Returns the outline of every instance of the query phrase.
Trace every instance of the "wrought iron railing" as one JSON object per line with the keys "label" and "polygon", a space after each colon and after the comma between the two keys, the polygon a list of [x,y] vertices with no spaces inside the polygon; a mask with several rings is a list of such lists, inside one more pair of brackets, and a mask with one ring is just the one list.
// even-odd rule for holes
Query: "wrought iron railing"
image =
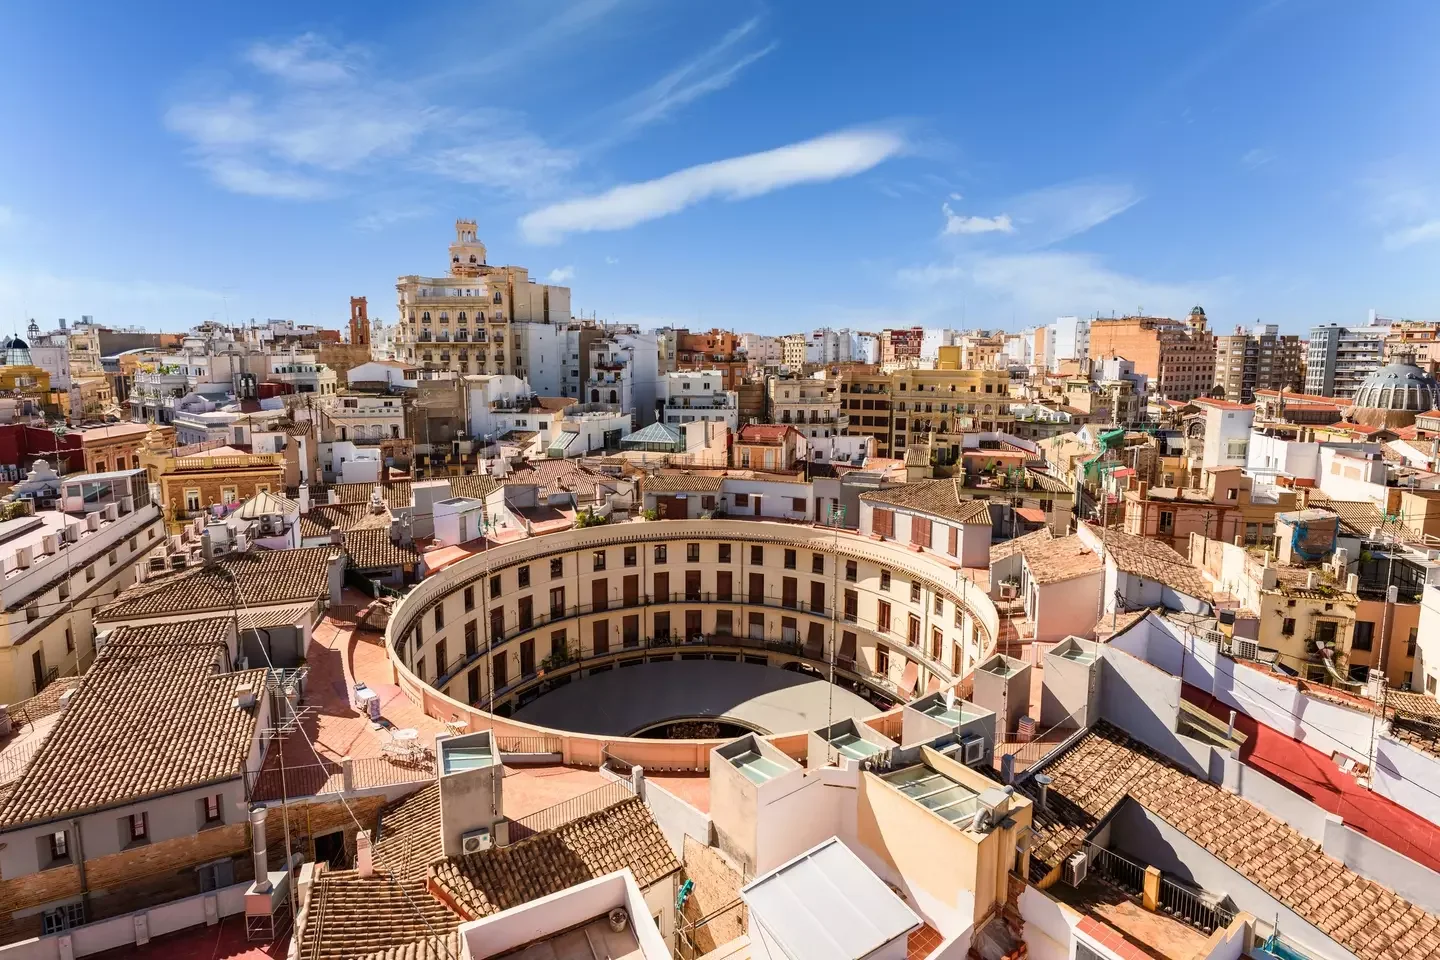
{"label": "wrought iron railing", "polygon": [[600,787],[541,810],[522,818],[510,821],[507,844],[512,844],[535,834],[555,829],[580,818],[602,811],[634,796],[633,790],[627,781],[613,781]]}
{"label": "wrought iron railing", "polygon": [[1161,911],[1203,931],[1208,935],[1216,930],[1228,927],[1234,918],[1234,911],[1206,895],[1201,891],[1172,881],[1162,876],[1160,880],[1159,905]]}
{"label": "wrought iron railing", "polygon": [[1118,886],[1133,896],[1140,896],[1143,892],[1146,866],[1093,842],[1087,842],[1084,848],[1090,862],[1089,870]]}
{"label": "wrought iron railing", "polygon": [[497,736],[495,740],[497,750],[502,753],[551,754],[564,753],[564,738],[559,736]]}

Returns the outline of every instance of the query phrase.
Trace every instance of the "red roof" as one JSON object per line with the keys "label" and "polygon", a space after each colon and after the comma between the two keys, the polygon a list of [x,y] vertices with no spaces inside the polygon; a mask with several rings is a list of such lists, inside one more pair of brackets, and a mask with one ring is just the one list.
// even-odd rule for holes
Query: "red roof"
{"label": "red roof", "polygon": [[1022,519],[1031,523],[1044,523],[1046,520],[1045,512],[1037,508],[1024,507],[1014,508],[1014,513]]}
{"label": "red roof", "polygon": [[1202,398],[1197,398],[1193,403],[1202,406],[1214,407],[1219,409],[1238,410],[1254,410],[1254,404],[1244,404],[1222,399]]}
{"label": "red roof", "polygon": [[[1285,391],[1283,397],[1287,403],[1292,401],[1302,404],[1312,404],[1335,405],[1337,398],[1320,395],[1312,395],[1296,393]],[[1276,390],[1263,389],[1254,391],[1257,397],[1276,398],[1281,397],[1281,392]]]}
{"label": "red roof", "polygon": [[758,442],[763,443],[777,443],[782,441],[788,433],[798,433],[793,426],[786,424],[748,424],[740,428],[737,442],[744,443]]}

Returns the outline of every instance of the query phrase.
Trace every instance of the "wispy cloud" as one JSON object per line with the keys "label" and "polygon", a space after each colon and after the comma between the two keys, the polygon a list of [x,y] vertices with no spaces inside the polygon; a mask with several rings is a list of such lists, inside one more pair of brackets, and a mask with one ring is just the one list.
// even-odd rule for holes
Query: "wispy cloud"
{"label": "wispy cloud", "polygon": [[1378,166],[1361,182],[1366,216],[1382,230],[1382,243],[1386,249],[1398,250],[1419,244],[1440,240],[1440,191],[1428,174],[1420,171],[1412,161],[1398,157]]}
{"label": "wispy cloud", "polygon": [[906,145],[899,133],[876,129],[837,132],[775,149],[691,167],[649,181],[622,185],[598,195],[566,201],[542,208],[520,218],[520,228],[526,239],[536,243],[554,243],[570,233],[625,229],[640,223],[667,216],[712,198],[735,200],[750,198],[799,184],[831,181],[867,171],[902,152]]}
{"label": "wispy cloud", "polygon": [[566,284],[573,280],[575,273],[573,265],[567,265],[550,270],[545,282],[552,284]]}
{"label": "wispy cloud", "polygon": [[1206,299],[1224,286],[1224,281],[1176,282],[1144,278],[1112,269],[1094,254],[1053,251],[1040,251],[1005,255],[976,254],[959,256],[949,261],[905,268],[897,272],[897,283],[910,294],[939,303],[949,303],[965,294],[1011,310],[1033,322],[1060,315],[1090,315],[1144,311],[1165,315],[1179,315],[1192,304]]}
{"label": "wispy cloud", "polygon": [[1250,150],[1241,156],[1240,164],[1248,169],[1255,169],[1275,161],[1275,153],[1267,148],[1258,147]]}
{"label": "wispy cloud", "polygon": [[1131,184],[1103,182],[1078,182],[1039,189],[1020,196],[1006,204],[1016,225],[1024,230],[1035,246],[1049,246],[1088,231],[1125,212],[1144,198]]}
{"label": "wispy cloud", "polygon": [[344,46],[308,32],[288,41],[252,43],[239,57],[247,79],[239,88],[179,99],[165,112],[166,127],[188,141],[191,155],[217,185],[232,192],[287,200],[314,200],[345,192],[361,175],[408,170],[531,196],[541,193],[556,172],[568,171],[574,160],[565,151],[552,149],[526,127],[522,116],[502,109],[470,110],[437,102],[424,93],[424,82],[382,79],[374,52],[354,45]]}
{"label": "wispy cloud", "polygon": [[716,43],[693,59],[672,71],[622,105],[625,115],[619,126],[623,132],[629,132],[667,117],[677,109],[706,95],[725,89],[747,68],[775,50],[778,45],[774,42],[742,54],[737,50],[759,27],[762,18],[754,17],[729,31]]}
{"label": "wispy cloud", "polygon": [[945,218],[945,225],[942,231],[943,235],[965,235],[997,232],[1004,233],[1011,233],[1015,230],[1009,214],[999,214],[993,217],[967,216],[955,213],[947,201],[941,205]]}
{"label": "wispy cloud", "polygon": [[428,216],[433,212],[430,207],[423,205],[411,206],[385,206],[364,215],[355,220],[354,225],[357,229],[367,232],[379,232],[395,224]]}
{"label": "wispy cloud", "polygon": [[618,257],[606,255],[603,261],[608,265],[617,265],[620,261]]}

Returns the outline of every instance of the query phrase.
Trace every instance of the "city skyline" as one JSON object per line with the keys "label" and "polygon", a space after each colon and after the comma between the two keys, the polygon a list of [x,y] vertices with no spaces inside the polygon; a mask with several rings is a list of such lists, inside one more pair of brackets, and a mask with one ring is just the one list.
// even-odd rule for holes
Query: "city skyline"
{"label": "city skyline", "polygon": [[[34,4],[12,10],[0,51],[16,78],[0,95],[17,149],[0,158],[0,332],[92,314],[101,323],[179,330],[209,318],[238,323],[276,317],[340,327],[351,295],[369,297],[373,315],[393,323],[395,277],[438,274],[455,219],[475,217],[493,263],[526,266],[537,280],[571,286],[575,312],[621,322],[779,334],[821,326],[1022,329],[1066,315],[1183,315],[1202,302],[1217,333],[1265,322],[1304,336],[1314,324],[1362,324],[1371,308],[1386,317],[1435,317],[1436,285],[1428,268],[1440,237],[1440,193],[1422,162],[1431,108],[1422,42],[1440,11],[1395,6],[1352,24],[1337,6],[1278,2],[1184,11],[1138,8],[1032,18],[1015,11],[952,11],[896,18],[861,9],[822,21],[765,5],[695,11],[593,0],[481,11],[472,25],[363,5],[317,17],[263,6],[220,21],[102,10],[82,21]],[[953,38],[954,55],[915,58],[936,35]]]}

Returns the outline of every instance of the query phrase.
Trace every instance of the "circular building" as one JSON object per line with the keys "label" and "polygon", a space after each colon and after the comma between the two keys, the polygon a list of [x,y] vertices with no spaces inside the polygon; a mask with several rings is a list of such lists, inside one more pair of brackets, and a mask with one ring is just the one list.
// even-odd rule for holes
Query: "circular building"
{"label": "circular building", "polygon": [[387,649],[399,686],[431,716],[470,730],[490,730],[500,740],[541,738],[568,762],[596,766],[609,754],[655,770],[705,770],[711,748],[745,731],[771,737],[778,748],[803,754],[807,733],[833,722],[863,719],[952,685],[994,651],[999,619],[992,601],[949,558],[840,530],[758,520],[713,519],[630,522],[571,530],[491,547],[427,577],[396,604],[386,631]]}
{"label": "circular building", "polygon": [[1347,413],[1349,419],[1366,426],[1389,428],[1407,427],[1413,424],[1418,415],[1440,407],[1440,385],[1434,376],[1414,364],[1412,355],[1398,355],[1395,360],[1372,373],[1362,382]]}

